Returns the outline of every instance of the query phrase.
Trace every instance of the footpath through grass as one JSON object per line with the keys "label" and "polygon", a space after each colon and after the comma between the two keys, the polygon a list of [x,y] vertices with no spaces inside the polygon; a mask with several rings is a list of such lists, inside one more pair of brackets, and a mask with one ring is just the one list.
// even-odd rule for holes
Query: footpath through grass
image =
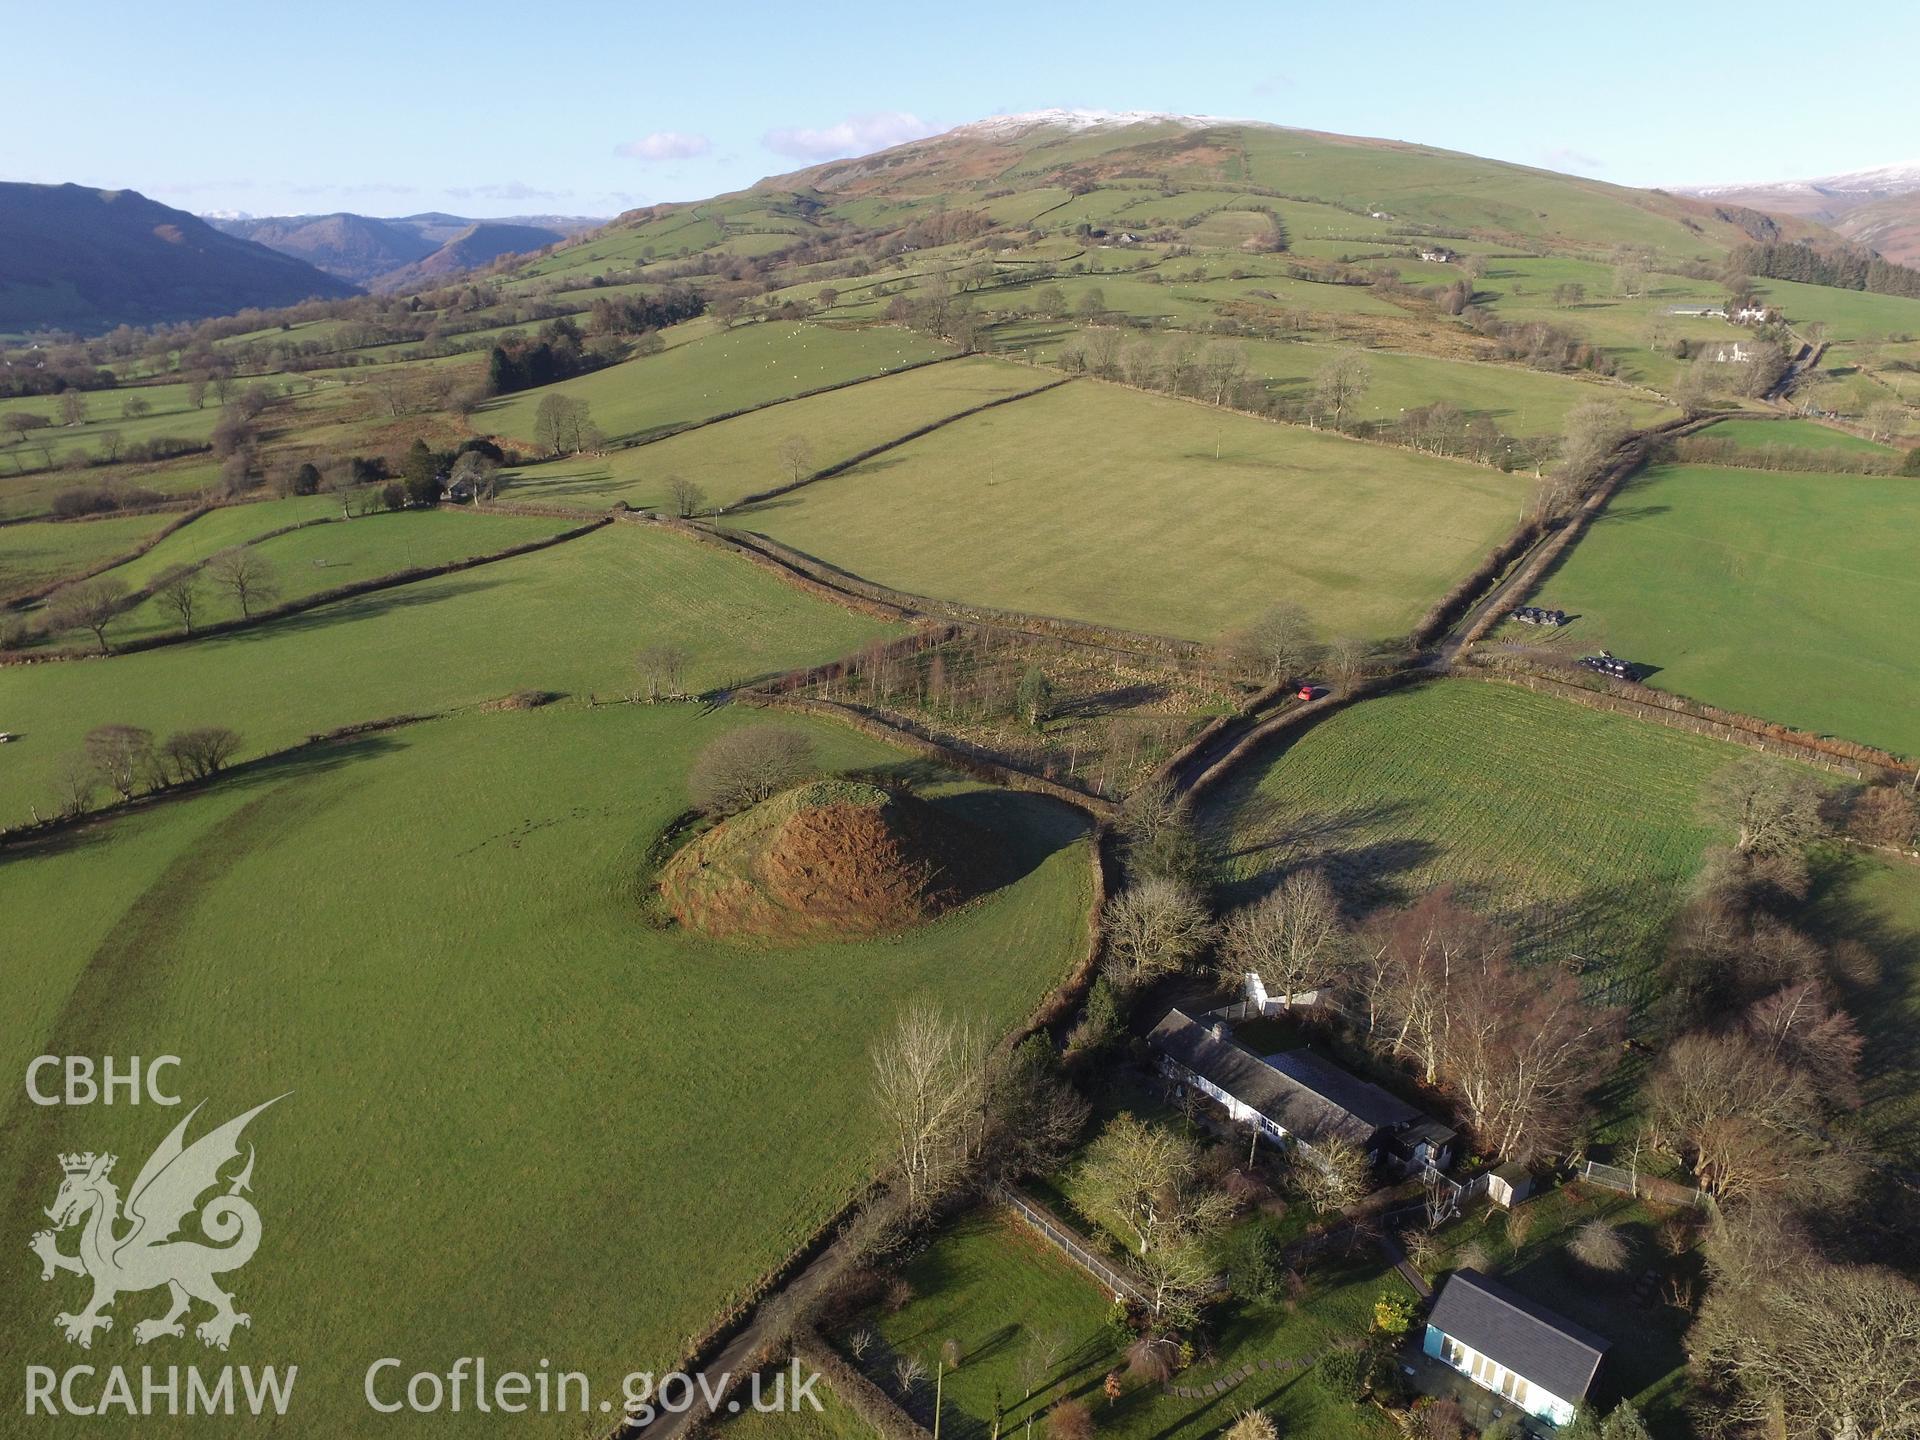
{"label": "footpath through grass", "polygon": [[[849,1198],[880,1158],[883,1128],[869,1101],[869,1047],[906,1004],[930,999],[998,1030],[1022,1018],[1081,954],[1090,888],[1082,819],[1052,802],[935,778],[921,762],[839,727],[802,721],[826,765],[910,776],[997,836],[1019,878],[943,920],[884,941],[771,948],[718,944],[650,923],[648,846],[685,803],[684,775],[699,748],[756,716],[689,705],[590,707],[573,701],[530,712],[472,714],[329,747],[233,776],[208,790],[1,857],[3,1067],[17,1076],[35,1053],[182,1056],[177,1088],[210,1124],[289,1091],[249,1132],[265,1245],[229,1283],[253,1318],[228,1359],[300,1366],[296,1415],[316,1435],[364,1432],[363,1373],[377,1357],[404,1357],[403,1376],[484,1353],[491,1368],[582,1370],[605,1396],[629,1370],[666,1370],[685,1345]],[[5,1103],[0,1169],[23,1234],[59,1186],[58,1152],[111,1149],[129,1178],[180,1115],[141,1107],[42,1110],[15,1085]],[[13,1353],[35,1363],[74,1363],[52,1320],[80,1297],[73,1276],[44,1287],[26,1276],[0,1299]],[[187,1346],[136,1348],[131,1331],[165,1296],[128,1295],[86,1359],[97,1364],[184,1361]],[[142,1435],[241,1435],[252,1421],[144,1419]],[[517,1419],[515,1433],[575,1436],[605,1423],[598,1414]],[[469,1434],[472,1413],[407,1417],[407,1434]]]}
{"label": "footpath through grass", "polygon": [[[1551,641],[1577,654],[1604,648],[1651,670],[1648,683],[1710,704],[1912,755],[1920,755],[1920,651],[1912,642],[1920,579],[1911,537],[1920,533],[1920,487],[1911,478],[1775,472],[1706,466],[1661,466],[1621,490],[1535,592],[1537,599],[1578,617]],[[1507,626],[1500,638],[1541,643],[1522,627]]]}

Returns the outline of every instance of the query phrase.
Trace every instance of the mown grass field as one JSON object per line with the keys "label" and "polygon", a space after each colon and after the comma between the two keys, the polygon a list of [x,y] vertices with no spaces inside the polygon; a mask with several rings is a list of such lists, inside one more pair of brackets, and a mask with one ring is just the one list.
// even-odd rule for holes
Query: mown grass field
{"label": "mown grass field", "polygon": [[113,516],[73,521],[28,521],[0,527],[0,595],[36,588],[85,571],[127,553],[180,516],[175,511],[128,516]]}
{"label": "mown grass field", "polygon": [[1637,1000],[1673,908],[1714,834],[1695,816],[1695,796],[1704,779],[1745,752],[1706,739],[1596,711],[1504,684],[1452,679],[1395,692],[1344,710],[1257,757],[1205,799],[1202,818],[1219,854],[1228,897],[1236,902],[1259,895],[1295,866],[1322,864],[1356,908],[1408,901],[1437,886],[1452,885],[1461,901],[1508,924],[1525,956],[1559,962],[1576,955],[1624,1001]]}
{"label": "mown grass field", "polygon": [[538,405],[552,393],[587,402],[594,423],[611,440],[632,438],[890,370],[948,353],[946,347],[912,332],[895,328],[850,329],[800,322],[771,322],[738,327],[656,355],[633,359],[592,374],[491,402],[473,417],[473,426],[532,446]]}
{"label": "mown grass field", "polygon": [[909,591],[1194,638],[1212,638],[1281,599],[1300,602],[1330,631],[1379,636],[1401,633],[1513,526],[1530,480],[1081,379],[1068,386],[954,424],[843,474],[744,513],[736,521],[873,580]]}
{"label": "mown grass field", "polygon": [[695,691],[844,654],[891,628],[813,600],[753,566],[662,531],[619,523],[556,547],[476,569],[343,601],[250,629],[131,655],[0,670],[0,725],[22,737],[0,751],[0,825],[26,820],[31,804],[47,813],[54,770],[98,724],[126,723],[166,732],[219,723],[242,733],[247,755],[280,748],[340,726],[482,702],[528,686],[584,695],[627,695],[637,687],[632,657],[650,643],[679,643],[691,656],[684,682]]}
{"label": "mown grass field", "polygon": [[[931,999],[998,1029],[1020,1020],[1080,955],[1090,887],[1082,821],[1054,803],[929,777],[925,765],[840,728],[802,722],[826,765],[914,775],[933,798],[1000,836],[1020,878],[939,922],[888,941],[766,949],[712,944],[647,922],[648,846],[685,803],[684,776],[697,749],[753,716],[737,711],[563,703],[540,711],[459,716],[317,750],[0,860],[0,901],[10,958],[0,981],[8,1023],[0,1059],[16,1075],[35,1053],[180,1055],[179,1090],[212,1123],[289,1091],[247,1134],[259,1150],[251,1188],[265,1221],[262,1253],[229,1283],[254,1321],[233,1339],[232,1361],[300,1365],[295,1412],[315,1434],[364,1431],[363,1371],[384,1355],[443,1373],[456,1356],[487,1354],[489,1367],[585,1371],[605,1396],[629,1370],[667,1370],[689,1341],[846,1201],[880,1158],[882,1125],[868,1103],[868,1047],[914,1000]],[[111,1149],[131,1173],[179,1116],[149,1107],[44,1110],[12,1088],[0,1147],[14,1214],[34,1215],[59,1185],[58,1152]],[[9,1284],[0,1306],[15,1355],[63,1365],[75,1358],[52,1324],[79,1282]],[[156,1297],[127,1295],[86,1359],[97,1364],[185,1361],[189,1343],[136,1349],[130,1331]],[[252,1421],[144,1420],[143,1435],[242,1434]],[[605,1416],[516,1420],[516,1434],[600,1434]],[[407,1418],[407,1434],[469,1434],[472,1412]]]}
{"label": "mown grass field", "polygon": [[[1913,607],[1920,595],[1911,539],[1920,523],[1920,488],[1907,478],[1788,473],[1705,466],[1655,467],[1621,491],[1536,590],[1537,598],[1579,617],[1551,642],[1577,654],[1604,647],[1635,663],[1654,667],[1647,683],[1737,711],[1910,754],[1920,754],[1920,710],[1913,704],[1920,663],[1911,641]],[[1509,624],[1500,638],[1540,642]]]}
{"label": "mown grass field", "polygon": [[[567,521],[498,513],[434,510],[374,514],[345,521],[334,519],[253,543],[253,549],[269,569],[273,592],[270,603],[294,602],[337,587],[369,581],[401,570],[442,565],[519,546],[569,528]],[[110,645],[183,630],[177,614],[152,597],[126,611],[107,631]],[[212,575],[202,572],[195,628],[243,617],[238,601]],[[90,632],[72,631],[55,639],[70,644],[92,646]],[[140,569],[149,571],[152,552],[142,559]],[[168,540],[187,538],[191,525]],[[257,614],[263,603],[255,600],[250,606]]]}
{"label": "mown grass field", "polygon": [[1060,377],[981,357],[971,357],[889,376],[683,432],[651,444],[524,467],[509,474],[507,498],[599,511],[621,501],[636,508],[669,504],[668,480],[677,474],[701,484],[713,505],[730,506],[743,496],[790,482],[781,447],[794,436],[808,443],[811,469],[826,468],[924,425],[1001,397],[1034,389]]}
{"label": "mown grass field", "polygon": [[[1092,1278],[1004,1213],[988,1209],[964,1216],[903,1268],[914,1297],[899,1313],[865,1316],[891,1355],[918,1354],[931,1368],[945,1339],[955,1339],[964,1351],[961,1365],[946,1376],[944,1428],[984,1434],[997,1393],[1006,1407],[1006,1434],[1022,1434],[1029,1414],[1042,1426],[1046,1408],[1066,1398],[1080,1399],[1094,1411],[1099,1433],[1134,1440],[1194,1440],[1217,1435],[1245,1408],[1264,1408],[1287,1435],[1309,1435],[1337,1440],[1381,1440],[1395,1432],[1383,1416],[1330,1395],[1309,1371],[1259,1372],[1238,1386],[1208,1400],[1187,1400],[1134,1380],[1119,1402],[1109,1405],[1101,1387],[1107,1372],[1125,1365],[1107,1321],[1113,1310],[1108,1295]],[[1412,1294],[1371,1250],[1353,1260],[1328,1255],[1309,1268],[1307,1295],[1292,1314],[1232,1305],[1217,1320],[1217,1359],[1182,1372],[1177,1383],[1199,1388],[1258,1360],[1308,1358],[1333,1343],[1363,1337],[1378,1293]],[[1038,1334],[1064,1336],[1063,1357],[1031,1399],[1025,1398],[1018,1365]],[[913,1408],[923,1423],[931,1420],[931,1388],[921,1392]]]}

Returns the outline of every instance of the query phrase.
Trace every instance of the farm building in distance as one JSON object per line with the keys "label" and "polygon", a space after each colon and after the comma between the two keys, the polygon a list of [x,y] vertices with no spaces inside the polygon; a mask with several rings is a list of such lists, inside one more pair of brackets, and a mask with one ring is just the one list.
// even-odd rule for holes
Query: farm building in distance
{"label": "farm building in distance", "polygon": [[1586,1399],[1608,1346],[1605,1340],[1467,1267],[1450,1276],[1431,1311],[1423,1343],[1425,1353],[1469,1377],[1477,1384],[1507,1398],[1526,1413],[1559,1426],[1572,1421],[1576,1407]]}
{"label": "farm building in distance", "polygon": [[1169,1011],[1148,1036],[1165,1074],[1183,1084],[1189,1084],[1223,1105],[1235,1121],[1251,1125],[1275,1144],[1291,1140],[1310,1151],[1336,1138],[1351,1143],[1380,1168],[1403,1176],[1449,1166],[1456,1132],[1396,1097],[1304,1048],[1261,1059],[1235,1042],[1223,1021],[1206,1026],[1177,1008]]}
{"label": "farm building in distance", "polygon": [[1418,253],[1422,261],[1433,263],[1452,263],[1459,258],[1456,252],[1444,246],[1422,247]]}

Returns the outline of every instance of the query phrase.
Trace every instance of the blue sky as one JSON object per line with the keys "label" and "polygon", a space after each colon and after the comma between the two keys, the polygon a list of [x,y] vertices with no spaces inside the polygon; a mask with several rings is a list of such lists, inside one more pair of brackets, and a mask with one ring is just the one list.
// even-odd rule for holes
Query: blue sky
{"label": "blue sky", "polygon": [[680,4],[395,0],[302,4],[72,2],[9,7],[0,178],[130,187],[191,210],[607,214],[654,201],[703,197],[838,154],[858,153],[994,113],[1062,106],[1203,113],[1410,140],[1636,185],[1805,177],[1920,159],[1920,7],[1905,0],[1849,7],[1815,23],[1803,4],[1385,3],[1032,4]]}

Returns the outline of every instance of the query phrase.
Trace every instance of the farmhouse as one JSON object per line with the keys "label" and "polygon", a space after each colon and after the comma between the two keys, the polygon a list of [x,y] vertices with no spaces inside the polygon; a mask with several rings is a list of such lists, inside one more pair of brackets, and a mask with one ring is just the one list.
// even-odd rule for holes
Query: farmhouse
{"label": "farmhouse", "polygon": [[1504,1396],[1527,1413],[1556,1425],[1570,1423],[1576,1406],[1586,1399],[1608,1346],[1606,1341],[1469,1268],[1456,1270],[1442,1290],[1430,1316],[1423,1343],[1425,1353],[1463,1373],[1480,1386]]}
{"label": "farmhouse", "polygon": [[1419,252],[1419,258],[1423,261],[1434,263],[1452,263],[1460,257],[1449,248],[1436,246],[1423,248]]}
{"label": "farmhouse", "polygon": [[1290,1139],[1310,1150],[1333,1139],[1347,1140],[1381,1168],[1403,1176],[1446,1167],[1451,1163],[1455,1132],[1378,1087],[1355,1076],[1310,1051],[1302,1048],[1261,1059],[1233,1041],[1224,1023],[1204,1025],[1177,1008],[1169,1011],[1148,1036],[1164,1073],[1183,1084],[1189,1084],[1223,1105],[1234,1120],[1251,1125],[1276,1144]]}
{"label": "farmhouse", "polygon": [[1731,318],[1737,324],[1757,324],[1764,323],[1774,318],[1776,314],[1774,310],[1757,302],[1749,302],[1735,311]]}

